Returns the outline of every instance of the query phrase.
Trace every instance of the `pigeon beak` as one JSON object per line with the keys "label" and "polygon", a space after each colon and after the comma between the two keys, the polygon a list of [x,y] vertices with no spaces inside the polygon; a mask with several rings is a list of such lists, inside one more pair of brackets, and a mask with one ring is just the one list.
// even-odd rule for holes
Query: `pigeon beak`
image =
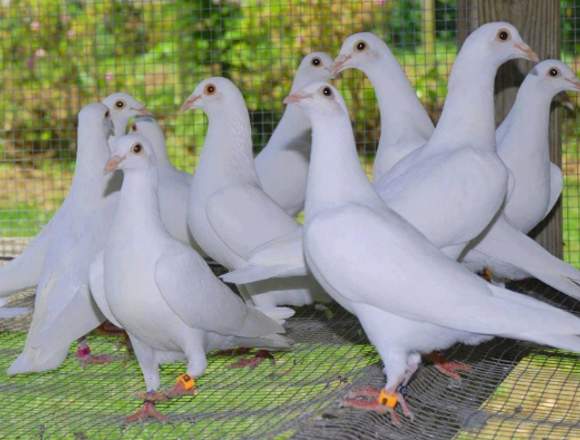
{"label": "pigeon beak", "polygon": [[105,166],[104,173],[105,174],[111,173],[118,169],[119,164],[125,159],[125,156],[122,157],[117,155],[113,155],[108,161]]}
{"label": "pigeon beak", "polygon": [[332,78],[335,78],[338,74],[344,70],[345,70],[347,62],[351,59],[352,55],[350,54],[348,55],[344,55],[340,56],[335,60],[331,69],[331,72]]}
{"label": "pigeon beak", "polygon": [[200,98],[201,100],[201,95],[194,95],[192,94],[183,104],[180,109],[180,112],[185,112],[185,111],[190,109],[195,108],[195,104]]}
{"label": "pigeon beak", "polygon": [[289,104],[293,104],[298,103],[304,99],[308,97],[308,95],[301,94],[297,92],[298,93],[293,93],[284,98],[283,103],[288,105]]}
{"label": "pigeon beak", "polygon": [[526,44],[522,42],[520,43],[516,43],[515,42],[514,47],[523,53],[524,58],[533,62],[539,62],[539,58],[537,54]]}
{"label": "pigeon beak", "polygon": [[571,79],[567,78],[563,78],[572,85],[572,90],[576,91],[580,91],[580,80],[577,78]]}
{"label": "pigeon beak", "polygon": [[153,116],[152,112],[151,112],[144,106],[140,108],[133,108],[134,111],[136,111],[137,115],[142,116]]}

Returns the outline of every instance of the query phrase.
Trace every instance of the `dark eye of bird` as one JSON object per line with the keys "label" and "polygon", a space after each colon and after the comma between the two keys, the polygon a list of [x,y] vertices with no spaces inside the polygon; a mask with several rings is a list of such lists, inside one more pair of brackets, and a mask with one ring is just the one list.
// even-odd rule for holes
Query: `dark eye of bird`
{"label": "dark eye of bird", "polygon": [[137,128],[136,124],[133,124],[131,128],[133,129],[131,130],[135,132],[136,130],[137,132]]}
{"label": "dark eye of bird", "polygon": [[207,95],[211,95],[215,93],[216,89],[216,87],[212,84],[210,84],[206,86],[205,91]]}
{"label": "dark eye of bird", "polygon": [[559,73],[558,69],[554,68],[551,68],[549,72],[550,76],[555,77],[559,75]]}
{"label": "dark eye of bird", "polygon": [[319,66],[321,64],[321,60],[318,58],[313,58],[311,62],[313,66]]}
{"label": "dark eye of bird", "polygon": [[330,87],[325,87],[322,89],[322,93],[327,97],[332,96],[332,91]]}
{"label": "dark eye of bird", "polygon": [[142,151],[142,147],[141,144],[135,144],[132,148],[133,153],[138,154]]}
{"label": "dark eye of bird", "polygon": [[507,31],[503,30],[498,33],[498,38],[503,41],[504,41],[508,40],[509,36],[509,33]]}
{"label": "dark eye of bird", "polygon": [[125,105],[126,104],[122,101],[117,101],[115,104],[115,105],[118,109],[122,109]]}
{"label": "dark eye of bird", "polygon": [[363,41],[361,41],[356,44],[356,49],[359,51],[363,51],[366,47],[366,43]]}

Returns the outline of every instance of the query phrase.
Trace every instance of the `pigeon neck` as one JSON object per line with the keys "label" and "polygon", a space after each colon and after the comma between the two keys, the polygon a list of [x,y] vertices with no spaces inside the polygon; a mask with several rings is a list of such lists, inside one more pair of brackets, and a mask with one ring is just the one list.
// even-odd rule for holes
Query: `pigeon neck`
{"label": "pigeon neck", "polygon": [[448,149],[469,146],[478,150],[495,151],[494,79],[499,66],[475,51],[464,50],[459,53],[449,79],[448,93],[440,119],[429,142],[430,149],[441,148]]}
{"label": "pigeon neck", "polygon": [[156,123],[152,123],[144,128],[143,129],[143,133],[149,140],[152,144],[155,156],[157,168],[162,169],[172,167],[168,157],[164,134],[160,126]]}
{"label": "pigeon neck", "polygon": [[210,173],[212,181],[219,181],[222,187],[235,183],[242,183],[259,184],[254,162],[252,144],[250,119],[246,109],[236,109],[228,108],[220,114],[208,114],[208,128],[204,145],[200,157],[199,164],[195,174]]}
{"label": "pigeon neck", "polygon": [[345,113],[331,117],[325,117],[313,116],[312,147],[308,178],[305,209],[305,218],[307,222],[324,210],[336,208],[348,203],[364,204],[368,206],[383,205],[373,189],[360,163],[349,118]]}
{"label": "pigeon neck", "polygon": [[88,124],[81,121],[78,128],[76,164],[73,180],[73,187],[78,188],[84,191],[89,191],[95,189],[102,193],[103,190],[102,185],[95,184],[95,181],[100,182],[109,180],[103,178],[103,171],[106,163],[110,156],[110,152],[104,128],[94,126],[94,124]]}
{"label": "pigeon neck", "polygon": [[117,137],[122,136],[126,134],[127,126],[130,117],[125,115],[121,115],[112,119],[114,130],[114,136]]}
{"label": "pigeon neck", "polygon": [[288,106],[284,112],[282,117],[267,144],[263,149],[267,148],[270,150],[282,150],[294,144],[291,141],[301,136],[308,134],[311,127],[310,121],[303,112],[302,110],[295,106]]}
{"label": "pigeon neck", "polygon": [[160,214],[158,195],[158,182],[157,173],[155,167],[150,166],[146,169],[134,170],[124,170],[123,184],[121,190],[121,195],[118,210],[118,219],[124,219],[129,223],[124,226],[140,231],[142,227],[146,230],[151,231],[154,229],[164,229]]}
{"label": "pigeon neck", "polygon": [[498,147],[498,152],[501,153],[513,149],[518,149],[512,152],[520,156],[527,153],[536,152],[548,156],[549,152],[547,146],[549,139],[549,128],[550,106],[553,96],[545,93],[539,93],[536,86],[528,82],[524,81],[517,95],[516,100],[510,112],[498,130],[500,133],[505,128],[505,134]]}
{"label": "pigeon neck", "polygon": [[362,69],[372,84],[376,92],[380,114],[381,130],[378,155],[381,149],[396,148],[400,145],[406,145],[410,143],[427,142],[433,131],[433,124],[401,67],[394,57],[389,53]]}

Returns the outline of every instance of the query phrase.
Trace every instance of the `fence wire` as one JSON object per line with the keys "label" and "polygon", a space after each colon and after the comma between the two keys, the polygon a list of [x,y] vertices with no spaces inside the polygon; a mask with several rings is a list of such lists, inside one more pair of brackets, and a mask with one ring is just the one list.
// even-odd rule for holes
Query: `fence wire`
{"label": "fence wire", "polygon": [[[0,259],[17,255],[59,207],[69,187],[74,167],[76,115],[81,106],[116,91],[128,91],[153,111],[165,132],[171,160],[180,169],[193,173],[206,128],[202,114],[183,116],[176,110],[201,79],[210,75],[228,76],[238,84],[248,102],[253,126],[256,151],[267,142],[283,111],[282,100],[290,88],[293,73],[302,56],[317,49],[336,55],[344,37],[366,29],[385,38],[402,65],[434,121],[439,115],[446,92],[447,77],[458,48],[455,0],[401,1],[360,0],[280,1],[239,0],[113,1],[4,0],[0,2],[0,79],[3,85],[0,101]],[[289,322],[289,333],[298,342],[292,352],[276,354],[275,364],[266,362],[251,371],[227,368],[235,359],[212,354],[206,374],[199,380],[200,394],[158,405],[171,422],[124,425],[123,418],[141,404],[134,394],[145,388],[139,367],[121,338],[94,333],[89,338],[94,351],[113,353],[117,362],[82,369],[71,355],[57,371],[8,378],[4,372],[22,349],[30,317],[0,321],[0,438],[77,439],[157,438],[398,439],[421,438],[495,439],[516,438],[580,439],[580,358],[529,344],[498,339],[476,348],[456,346],[445,355],[473,366],[459,383],[448,379],[427,363],[410,384],[408,400],[417,417],[398,428],[390,424],[388,416],[342,408],[339,401],[354,385],[383,385],[380,360],[353,317],[335,306],[324,312],[308,306]],[[567,110],[562,128],[563,167],[566,183],[562,199],[565,259],[580,267],[580,187],[578,111]],[[373,89],[361,72],[347,71],[336,82],[350,106],[360,157],[369,172],[379,135],[379,116]],[[580,1],[562,1],[562,59],[579,70]],[[580,314],[579,304],[535,282],[513,286]],[[179,363],[162,367],[162,384],[169,386],[184,367]],[[31,292],[22,292],[12,304],[32,304]]]}

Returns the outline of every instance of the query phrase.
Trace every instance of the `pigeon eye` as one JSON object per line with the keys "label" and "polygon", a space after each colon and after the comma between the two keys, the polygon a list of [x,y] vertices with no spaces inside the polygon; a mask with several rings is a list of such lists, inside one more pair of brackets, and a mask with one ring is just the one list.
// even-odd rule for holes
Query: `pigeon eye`
{"label": "pigeon eye", "polygon": [[364,51],[366,48],[367,47],[366,42],[362,41],[358,41],[355,46],[356,50],[360,51]]}
{"label": "pigeon eye", "polygon": [[322,92],[324,96],[328,97],[332,96],[332,89],[330,87],[326,86],[327,87],[323,87]]}
{"label": "pigeon eye", "polygon": [[134,145],[133,146],[131,149],[132,152],[136,154],[137,154],[141,153],[142,149],[142,145],[138,143]]}
{"label": "pigeon eye", "polygon": [[502,41],[506,41],[508,40],[510,36],[508,31],[504,30],[500,30],[497,35],[497,38]]}
{"label": "pigeon eye", "polygon": [[216,87],[212,84],[208,84],[205,88],[205,91],[206,95],[213,95],[216,91]]}
{"label": "pigeon eye", "polygon": [[555,77],[559,76],[560,73],[558,69],[556,68],[551,68],[549,71],[549,75],[553,77]]}
{"label": "pigeon eye", "polygon": [[312,59],[311,63],[312,65],[317,67],[318,66],[322,63],[321,62],[320,58],[315,57],[315,58]]}
{"label": "pigeon eye", "polygon": [[125,105],[124,101],[120,100],[118,101],[116,101],[115,104],[116,108],[121,109],[123,109]]}
{"label": "pigeon eye", "polygon": [[137,126],[134,122],[134,124],[132,124],[131,130],[135,132],[137,131]]}

